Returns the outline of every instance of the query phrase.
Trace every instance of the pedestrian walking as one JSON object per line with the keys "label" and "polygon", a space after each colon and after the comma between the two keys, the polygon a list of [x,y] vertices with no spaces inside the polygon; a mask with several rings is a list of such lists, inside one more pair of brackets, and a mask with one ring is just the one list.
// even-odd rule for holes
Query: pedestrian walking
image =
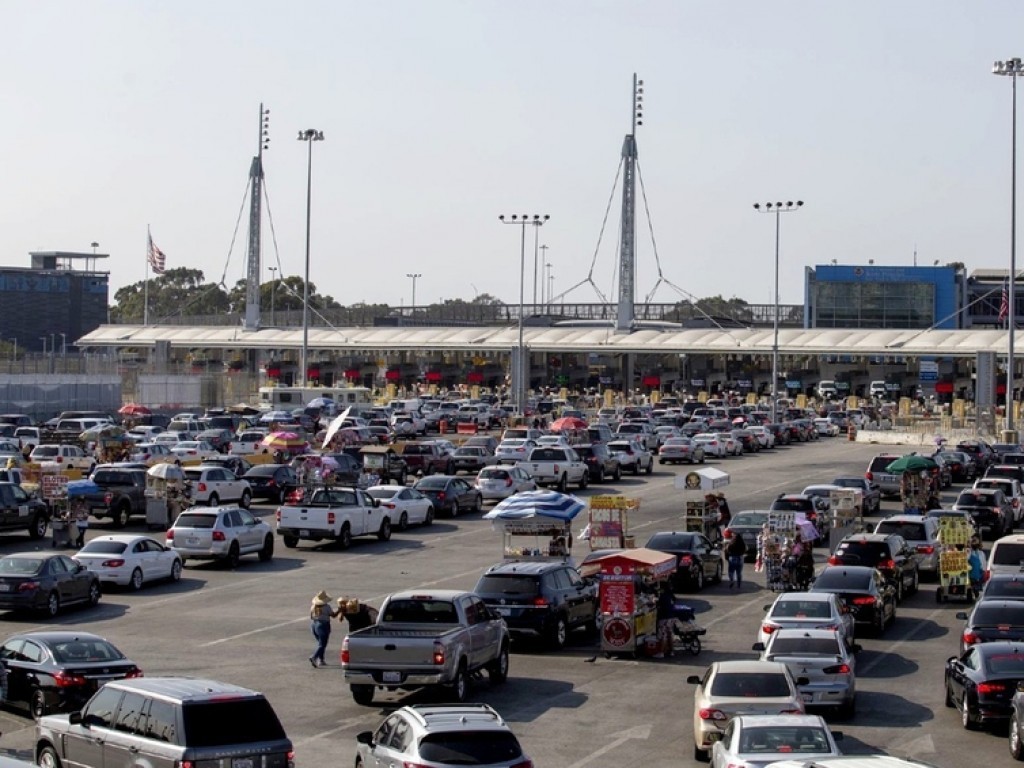
{"label": "pedestrian walking", "polygon": [[85,542],[85,536],[89,526],[89,510],[83,498],[76,501],[73,515],[77,533],[76,546],[82,548]]}
{"label": "pedestrian walking", "polygon": [[376,624],[379,611],[355,598],[342,597],[337,600],[338,609],[336,613],[340,621],[348,620],[350,632],[355,632]]}
{"label": "pedestrian walking", "polygon": [[317,642],[317,646],[313,654],[308,659],[313,668],[325,666],[325,655],[331,631],[331,621],[339,613],[331,608],[332,599],[326,591],[322,590],[313,597],[310,612],[312,633]]}
{"label": "pedestrian walking", "polygon": [[725,555],[727,560],[729,583],[729,588],[742,588],[742,573],[747,547],[742,535],[735,532],[725,548]]}

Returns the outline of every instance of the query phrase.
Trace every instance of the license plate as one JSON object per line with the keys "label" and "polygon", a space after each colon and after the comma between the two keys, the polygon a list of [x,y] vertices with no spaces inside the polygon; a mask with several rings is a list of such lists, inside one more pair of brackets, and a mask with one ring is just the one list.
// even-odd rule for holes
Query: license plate
{"label": "license plate", "polygon": [[9,584],[0,584],[0,592],[7,592],[11,591],[11,585]]}
{"label": "license plate", "polygon": [[188,537],[186,542],[190,545],[199,545],[200,541],[197,537]]}
{"label": "license plate", "polygon": [[801,695],[803,700],[805,703],[809,703],[813,701],[813,694],[803,693]]}
{"label": "license plate", "polygon": [[713,742],[721,740],[721,733],[715,732],[711,732],[708,736],[709,741]]}
{"label": "license plate", "polygon": [[498,614],[504,616],[509,616],[511,613],[511,609],[507,607],[497,607],[496,609]]}
{"label": "license plate", "polygon": [[307,537],[310,535],[310,531],[307,529],[301,529],[300,532],[300,536],[303,537]]}
{"label": "license plate", "polygon": [[388,672],[384,672],[382,678],[384,682],[388,682],[393,683],[401,682],[401,673],[397,672],[389,671]]}
{"label": "license plate", "polygon": [[255,762],[250,758],[236,758],[232,760],[232,768],[253,768]]}

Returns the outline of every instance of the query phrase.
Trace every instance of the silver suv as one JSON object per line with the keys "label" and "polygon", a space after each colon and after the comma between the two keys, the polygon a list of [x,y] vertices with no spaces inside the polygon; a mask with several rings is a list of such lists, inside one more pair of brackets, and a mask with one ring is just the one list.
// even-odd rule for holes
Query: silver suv
{"label": "silver suv", "polygon": [[274,548],[274,532],[270,525],[246,510],[236,506],[216,507],[194,507],[186,510],[180,514],[166,533],[166,545],[179,553],[184,564],[187,558],[224,560],[232,568],[238,567],[240,555],[252,553],[258,554],[260,561],[272,560]]}
{"label": "silver suv", "polygon": [[225,683],[205,679],[144,677],[107,683],[97,691],[79,712],[41,717],[36,723],[35,756],[38,765],[50,767],[96,764],[99,747],[106,765],[145,765],[160,768],[188,765],[245,765],[266,768],[294,768],[294,749],[271,705],[261,693]]}
{"label": "silver suv", "polygon": [[518,741],[505,721],[494,709],[485,704],[461,704],[457,705],[417,705],[402,707],[387,717],[375,731],[360,732],[357,736],[356,768],[372,768],[377,765],[415,765],[424,768],[476,765],[491,768],[533,768],[533,763],[524,753]]}

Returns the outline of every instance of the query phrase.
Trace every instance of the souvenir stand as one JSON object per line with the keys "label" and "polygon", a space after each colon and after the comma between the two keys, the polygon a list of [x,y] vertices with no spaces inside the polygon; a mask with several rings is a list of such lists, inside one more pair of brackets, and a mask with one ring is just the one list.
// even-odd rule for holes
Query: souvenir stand
{"label": "souvenir stand", "polygon": [[973,533],[972,526],[964,519],[949,517],[939,517],[938,541],[940,546],[939,561],[939,585],[936,590],[936,602],[943,603],[951,597],[967,600],[971,600],[976,597],[970,584],[968,559],[970,539]]}
{"label": "souvenir stand", "polygon": [[758,550],[755,571],[765,571],[767,588],[774,592],[786,591],[789,587],[786,571],[783,565],[787,551],[794,540],[797,532],[796,513],[791,511],[770,511],[758,537]]}
{"label": "souvenir stand", "polygon": [[595,496],[590,498],[589,541],[591,550],[634,548],[634,538],[628,535],[628,518],[630,513],[639,509],[641,500],[620,496]]}
{"label": "souvenir stand", "polygon": [[99,492],[100,488],[90,480],[69,481],[67,476],[53,472],[45,472],[39,477],[42,496],[50,507],[50,524],[52,535],[52,544],[54,548],[71,546],[71,530],[74,525],[72,506],[84,502],[84,495],[93,492]]}
{"label": "souvenir stand", "polygon": [[601,649],[608,656],[616,654],[644,655],[657,651],[657,601],[661,583],[669,578],[676,569],[675,555],[644,548],[637,548],[609,554],[588,563],[588,571],[584,576],[599,574],[599,594],[601,618]]}
{"label": "souvenir stand", "polygon": [[829,541],[830,551],[834,551],[839,542],[848,535],[863,530],[863,493],[856,488],[832,489],[829,496],[830,521],[829,530]]}
{"label": "souvenir stand", "polygon": [[691,532],[700,532],[715,544],[722,538],[719,528],[719,512],[717,503],[709,500],[709,495],[729,485],[730,477],[728,473],[714,468],[704,468],[676,476],[674,483],[676,489],[686,492],[684,512],[684,530]]}
{"label": "souvenir stand", "polygon": [[924,514],[928,510],[939,507],[935,485],[930,472],[926,470],[908,471],[901,474],[900,489],[904,512],[908,514]]}
{"label": "souvenir stand", "polygon": [[147,470],[145,495],[146,499],[146,516],[147,526],[151,529],[165,529],[170,526],[187,503],[185,476],[181,468],[174,464],[163,463],[155,465]]}
{"label": "souvenir stand", "polygon": [[502,501],[484,516],[502,533],[503,560],[569,560],[571,556],[572,540],[572,521],[586,505],[581,500],[572,496],[551,491],[533,491],[517,494]]}

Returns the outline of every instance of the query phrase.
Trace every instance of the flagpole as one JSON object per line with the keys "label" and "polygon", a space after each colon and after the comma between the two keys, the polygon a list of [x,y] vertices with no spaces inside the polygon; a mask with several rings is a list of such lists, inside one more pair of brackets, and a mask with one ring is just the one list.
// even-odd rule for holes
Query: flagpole
{"label": "flagpole", "polygon": [[148,326],[148,304],[149,282],[149,255],[151,240],[151,233],[149,224],[147,226],[147,243],[145,263],[144,298],[144,326]]}

